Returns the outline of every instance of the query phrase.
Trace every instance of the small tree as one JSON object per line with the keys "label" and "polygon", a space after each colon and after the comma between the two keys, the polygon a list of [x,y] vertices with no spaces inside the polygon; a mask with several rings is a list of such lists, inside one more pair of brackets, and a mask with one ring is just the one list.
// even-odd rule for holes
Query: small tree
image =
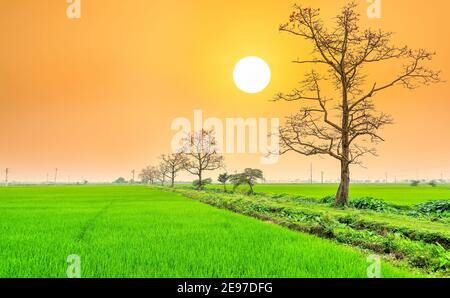
{"label": "small tree", "polygon": [[161,158],[161,162],[163,165],[167,170],[167,178],[170,179],[171,183],[171,187],[174,187],[174,183],[177,173],[184,169],[187,159],[184,153],[176,153],[174,154],[166,155],[162,155]]}
{"label": "small tree", "polygon": [[144,168],[139,175],[140,180],[141,178],[142,183],[147,183],[154,184],[154,183],[157,178],[158,174],[158,170],[156,167],[152,166],[147,166],[149,167]]}
{"label": "small tree", "polygon": [[184,146],[183,151],[187,159],[184,165],[184,169],[193,175],[197,175],[199,183],[196,190],[202,190],[204,186],[203,179],[204,172],[216,170],[223,167],[224,161],[223,156],[218,153],[216,148],[217,144],[215,139],[213,130],[203,130],[196,132],[191,132],[184,140]]}
{"label": "small tree", "polygon": [[227,191],[227,189],[226,185],[229,180],[230,180],[231,176],[226,173],[222,173],[224,174],[220,174],[218,178],[218,182],[220,182],[223,186],[225,194]]}
{"label": "small tree", "polygon": [[259,179],[264,179],[262,170],[256,169],[246,168],[243,173],[241,173],[235,174],[231,176],[230,180],[234,186],[233,190],[234,190],[241,185],[245,184],[249,186],[250,188],[248,194],[252,195],[253,193],[254,195],[254,188],[253,190],[254,185],[258,182]]}
{"label": "small tree", "polygon": [[437,182],[434,180],[433,180],[429,182],[429,185],[433,187],[437,187]]}
{"label": "small tree", "polygon": [[118,178],[112,183],[117,184],[126,184],[127,182],[127,180],[125,178],[121,177]]}

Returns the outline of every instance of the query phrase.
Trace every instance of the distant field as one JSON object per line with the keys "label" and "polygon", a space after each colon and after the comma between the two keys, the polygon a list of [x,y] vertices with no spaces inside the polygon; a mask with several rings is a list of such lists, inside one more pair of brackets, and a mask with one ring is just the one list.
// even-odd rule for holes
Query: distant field
{"label": "distant field", "polygon": [[[0,188],[0,277],[66,277],[66,257],[74,253],[80,256],[82,277],[366,277],[367,256],[355,249],[309,235],[288,230],[278,226],[209,206],[176,194],[139,186],[81,186],[51,187],[18,187]],[[397,269],[383,262],[382,271],[383,277],[406,277],[411,275],[404,269]],[[259,186],[259,191],[276,191],[281,187],[282,192],[308,189],[303,187]]]}
{"label": "distant field", "polygon": [[[433,187],[426,185],[415,187],[403,184],[352,184],[350,190],[350,198],[373,197],[385,200],[387,202],[398,205],[411,205],[434,200],[450,200],[450,185],[440,185],[437,187]],[[255,186],[255,191],[274,195],[277,194],[285,194],[296,195],[314,198],[322,198],[326,196],[331,196],[335,194],[339,185],[335,184],[263,184]]]}

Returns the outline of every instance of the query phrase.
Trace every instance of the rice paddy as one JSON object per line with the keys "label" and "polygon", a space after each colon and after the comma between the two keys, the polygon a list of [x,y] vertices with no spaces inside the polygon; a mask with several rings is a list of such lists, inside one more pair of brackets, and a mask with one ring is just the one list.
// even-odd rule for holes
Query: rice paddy
{"label": "rice paddy", "polygon": [[[236,277],[347,277],[354,278],[367,276],[368,255],[359,250],[311,235],[293,231],[279,226],[210,206],[177,194],[143,186],[43,186],[39,187],[16,187],[0,188],[0,277],[67,277],[67,257],[74,254],[80,257],[81,277]],[[409,277],[413,274],[405,268],[398,268],[382,261],[382,277]]]}

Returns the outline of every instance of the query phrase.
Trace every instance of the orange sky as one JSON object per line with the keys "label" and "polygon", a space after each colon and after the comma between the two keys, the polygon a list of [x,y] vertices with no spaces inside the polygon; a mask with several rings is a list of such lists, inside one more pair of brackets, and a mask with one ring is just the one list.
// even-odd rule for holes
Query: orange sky
{"label": "orange sky", "polygon": [[[170,129],[171,120],[178,117],[193,117],[193,109],[202,109],[205,117],[282,117],[296,111],[300,103],[274,103],[269,101],[275,93],[292,89],[310,67],[294,65],[290,60],[310,55],[310,46],[294,37],[278,33],[278,25],[287,21],[294,1],[266,0],[184,0],[82,0],[82,19],[68,20],[65,12],[67,5],[65,0],[0,0],[0,158],[0,168],[11,167],[11,179],[26,181],[45,180],[46,173],[57,167],[61,169],[61,179],[111,180],[119,175],[129,177],[129,171],[155,162],[159,154],[170,151],[170,141],[175,132]],[[387,141],[378,147],[379,157],[366,159],[366,169],[353,167],[353,179],[383,179],[387,170],[391,179],[415,178],[417,168],[421,178],[440,178],[441,172],[450,179],[450,116],[449,85],[445,83],[412,91],[396,88],[376,98],[377,108],[394,116],[395,124],[381,132]],[[435,50],[438,54],[432,65],[442,70],[444,79],[448,80],[450,67],[449,51],[450,44],[449,1],[383,0],[383,19],[365,18],[366,0],[356,0],[360,5],[363,24],[395,32],[395,43]],[[230,171],[250,166],[263,168],[268,179],[308,179],[309,165],[313,161],[316,180],[324,170],[326,179],[335,179],[338,173],[337,162],[329,158],[308,158],[292,154],[282,157],[276,166],[259,166],[259,155],[227,155],[227,166]],[[267,61],[272,71],[272,82],[262,93],[250,95],[239,91],[232,80],[233,67],[241,57],[259,56]],[[346,1],[328,0],[305,1],[301,4],[320,7],[325,18],[331,18]],[[371,75],[381,80],[388,78],[393,65],[373,70]]]}

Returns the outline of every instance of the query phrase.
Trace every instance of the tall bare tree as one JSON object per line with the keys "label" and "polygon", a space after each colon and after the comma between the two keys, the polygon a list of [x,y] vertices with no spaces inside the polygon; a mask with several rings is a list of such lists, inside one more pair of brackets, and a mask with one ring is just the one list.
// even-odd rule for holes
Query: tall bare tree
{"label": "tall bare tree", "polygon": [[[335,24],[331,29],[326,28],[319,16],[319,9],[305,8],[295,5],[288,23],[280,25],[279,30],[308,41],[313,47],[312,57],[307,59],[292,61],[300,65],[311,64],[317,68],[324,67],[320,72],[316,69],[308,73],[299,87],[288,93],[278,93],[274,100],[297,101],[305,102],[299,112],[287,118],[285,126],[280,129],[281,155],[290,151],[308,156],[317,155],[328,155],[340,161],[341,173],[340,185],[336,197],[336,204],[343,205],[348,203],[350,176],[350,164],[361,164],[361,157],[368,155],[377,155],[373,145],[384,140],[379,133],[379,129],[393,122],[390,116],[376,111],[373,100],[374,96],[394,86],[402,86],[409,89],[440,82],[440,72],[432,70],[422,64],[431,60],[435,54],[422,49],[413,51],[407,47],[397,47],[391,43],[392,33],[369,29],[363,30],[359,28],[359,16],[355,11],[357,4],[351,3],[343,7],[336,19]],[[375,81],[369,84],[367,76],[364,72],[366,66],[387,62],[392,63],[396,61],[403,61],[403,68],[390,79],[387,73],[382,82]],[[328,84],[336,91],[324,96],[323,84]]]}
{"label": "tall bare tree", "polygon": [[178,173],[179,172],[184,169],[187,159],[184,153],[173,153],[175,154],[163,155],[160,157],[164,167],[167,168],[167,177],[171,182],[171,187],[175,187],[174,186],[175,179]]}
{"label": "tall bare tree", "polygon": [[198,179],[197,189],[199,190],[203,189],[204,183],[203,185],[204,173],[206,171],[213,171],[223,167],[224,163],[224,157],[217,152],[217,143],[215,139],[213,130],[200,130],[202,131],[192,132],[184,139],[184,146],[183,151],[187,159],[183,168],[193,175],[197,175]]}
{"label": "tall bare tree", "polygon": [[154,184],[155,180],[157,180],[158,173],[158,169],[156,167],[152,166],[147,166],[149,167],[144,168],[139,175],[139,177],[143,183],[147,183]]}

